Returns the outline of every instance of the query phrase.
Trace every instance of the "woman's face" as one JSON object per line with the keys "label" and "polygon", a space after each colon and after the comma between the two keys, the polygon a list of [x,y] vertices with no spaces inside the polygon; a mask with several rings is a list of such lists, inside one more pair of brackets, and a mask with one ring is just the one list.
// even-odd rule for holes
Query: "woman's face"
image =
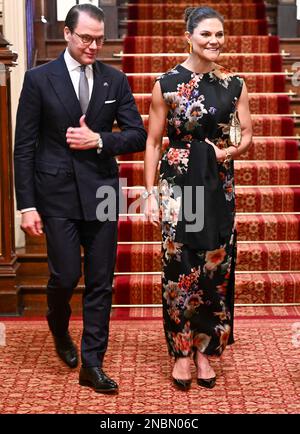
{"label": "woman's face", "polygon": [[191,41],[193,46],[193,52],[203,59],[210,61],[215,61],[218,57],[224,44],[224,30],[223,25],[219,19],[215,18],[209,18],[201,21],[198,25],[194,30],[193,34],[186,32],[187,39]]}

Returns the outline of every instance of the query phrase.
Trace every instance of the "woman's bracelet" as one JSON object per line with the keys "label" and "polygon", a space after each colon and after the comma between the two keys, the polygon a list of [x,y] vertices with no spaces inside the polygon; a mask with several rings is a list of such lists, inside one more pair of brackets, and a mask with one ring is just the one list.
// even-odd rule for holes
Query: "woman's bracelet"
{"label": "woman's bracelet", "polygon": [[150,195],[155,194],[154,187],[152,187],[149,191],[147,190],[144,191],[141,196],[142,196],[143,199],[147,199]]}
{"label": "woman's bracelet", "polygon": [[229,148],[225,149],[225,160],[224,158],[223,163],[229,163],[232,159],[232,155],[229,149],[227,149]]}

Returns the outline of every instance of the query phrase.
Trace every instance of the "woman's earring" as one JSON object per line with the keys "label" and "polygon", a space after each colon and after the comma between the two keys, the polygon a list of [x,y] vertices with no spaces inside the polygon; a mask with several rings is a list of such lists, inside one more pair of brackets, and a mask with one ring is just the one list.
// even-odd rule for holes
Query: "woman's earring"
{"label": "woman's earring", "polygon": [[191,54],[193,51],[193,46],[191,41],[188,41],[189,45],[189,53]]}

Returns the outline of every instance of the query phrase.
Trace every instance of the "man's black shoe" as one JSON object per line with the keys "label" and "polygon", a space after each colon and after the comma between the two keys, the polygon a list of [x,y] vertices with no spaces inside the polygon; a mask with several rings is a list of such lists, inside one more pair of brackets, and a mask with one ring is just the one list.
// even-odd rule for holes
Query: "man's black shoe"
{"label": "man's black shoe", "polygon": [[81,367],[79,378],[79,384],[82,386],[87,386],[93,388],[95,392],[102,393],[118,393],[118,384],[113,380],[108,377],[101,368],[97,367]]}
{"label": "man's black shoe", "polygon": [[76,368],[78,364],[78,360],[77,349],[72,340],[68,332],[66,335],[60,336],[54,336],[53,334],[54,340],[54,341],[57,353],[62,360],[71,368]]}

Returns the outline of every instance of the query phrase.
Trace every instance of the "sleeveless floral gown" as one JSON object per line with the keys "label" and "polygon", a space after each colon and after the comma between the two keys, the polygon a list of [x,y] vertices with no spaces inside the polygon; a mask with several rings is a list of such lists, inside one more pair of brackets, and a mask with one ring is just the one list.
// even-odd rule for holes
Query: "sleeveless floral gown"
{"label": "sleeveless floral gown", "polygon": [[[182,197],[176,193],[178,186],[182,187],[188,170],[191,144],[206,137],[220,148],[230,147],[229,136],[229,128],[244,81],[218,65],[208,73],[193,73],[182,65],[178,65],[158,78],[163,97],[169,108],[167,119],[167,134],[170,142],[161,159],[159,180],[160,210],[162,225],[162,293],[164,328],[169,354],[176,357],[190,356],[196,349],[207,355],[220,356],[227,345],[233,343],[234,276],[236,253],[236,232],[233,224],[229,238],[212,250],[197,250],[183,243],[176,242],[175,237]],[[232,161],[228,163],[217,163],[217,171],[229,211],[234,223],[235,213],[234,169]]]}

